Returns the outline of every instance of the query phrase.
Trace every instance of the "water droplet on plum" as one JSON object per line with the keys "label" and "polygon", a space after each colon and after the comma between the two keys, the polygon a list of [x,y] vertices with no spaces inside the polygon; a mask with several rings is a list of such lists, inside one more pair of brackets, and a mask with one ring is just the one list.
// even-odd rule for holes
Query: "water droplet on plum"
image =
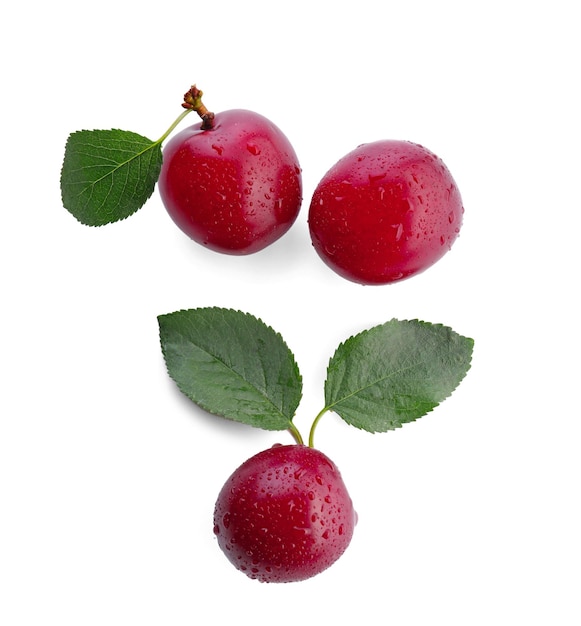
{"label": "water droplet on plum", "polygon": [[401,238],[403,234],[404,230],[403,224],[399,223],[400,224],[395,224],[391,227],[395,229],[395,240],[396,242],[400,241]]}
{"label": "water droplet on plum", "polygon": [[260,154],[261,151],[259,146],[254,143],[248,142],[246,146],[247,150],[252,154],[256,156]]}

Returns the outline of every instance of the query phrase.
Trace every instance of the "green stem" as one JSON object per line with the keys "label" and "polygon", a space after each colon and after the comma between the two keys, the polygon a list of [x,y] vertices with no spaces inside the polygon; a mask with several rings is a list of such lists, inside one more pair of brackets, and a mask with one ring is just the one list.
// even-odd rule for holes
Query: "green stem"
{"label": "green stem", "polygon": [[328,411],[328,407],[324,407],[318,414],[312,424],[309,435],[309,440],[308,445],[310,448],[314,448],[314,433],[318,423],[323,415]]}
{"label": "green stem", "polygon": [[193,109],[185,109],[178,117],[167,130],[155,143],[156,145],[162,143],[188,114],[192,112]]}
{"label": "green stem", "polygon": [[291,425],[288,430],[295,440],[298,445],[304,445],[304,443],[301,435],[299,431],[294,424],[291,423]]}

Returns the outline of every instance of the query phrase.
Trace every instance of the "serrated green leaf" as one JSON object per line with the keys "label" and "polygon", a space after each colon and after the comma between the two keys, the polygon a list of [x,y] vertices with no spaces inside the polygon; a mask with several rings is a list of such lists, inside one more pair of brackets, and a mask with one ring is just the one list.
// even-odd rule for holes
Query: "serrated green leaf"
{"label": "serrated green leaf", "polygon": [[348,423],[358,428],[371,432],[384,432],[400,427],[405,423],[416,420],[432,410],[451,394],[464,377],[470,367],[474,340],[462,336],[447,327],[414,320],[410,321],[392,320],[384,324],[355,335],[339,346],[329,363],[325,385],[326,410],[332,410]]}
{"label": "serrated green leaf", "polygon": [[162,351],[169,374],[183,393],[202,408],[219,416],[266,430],[284,430],[292,428],[292,420],[302,395],[302,381],[294,356],[280,335],[254,316],[234,310],[213,307],[185,310],[158,316]]}
{"label": "serrated green leaf", "polygon": [[67,140],[61,175],[61,191],[63,206],[81,223],[92,226],[100,226],[124,219],[139,210],[152,194],[160,172],[162,161],[161,145],[133,132],[112,129],[108,130],[83,130],[71,134]]}

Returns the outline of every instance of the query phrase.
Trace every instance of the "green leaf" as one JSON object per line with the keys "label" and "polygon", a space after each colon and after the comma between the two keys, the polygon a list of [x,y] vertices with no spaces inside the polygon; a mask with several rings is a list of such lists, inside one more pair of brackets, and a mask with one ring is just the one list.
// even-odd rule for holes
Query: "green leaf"
{"label": "green leaf", "polygon": [[252,315],[233,310],[214,307],[185,310],[158,316],[162,351],[169,374],[183,393],[202,408],[220,416],[266,430],[293,429],[292,420],[302,395],[302,380],[293,355],[279,334]]}
{"label": "green leaf", "polygon": [[92,226],[100,226],[127,218],[141,208],[152,194],[160,172],[162,161],[161,144],[129,131],[113,130],[82,130],[71,134],[67,140],[61,175],[61,191],[63,206],[81,223]]}
{"label": "green leaf", "polygon": [[384,432],[400,427],[405,423],[416,420],[432,410],[452,393],[469,370],[473,351],[473,340],[462,336],[447,327],[414,320],[408,321],[392,320],[384,324],[355,335],[339,346],[329,363],[325,385],[326,410],[332,410],[348,423],[358,428],[371,432]]}

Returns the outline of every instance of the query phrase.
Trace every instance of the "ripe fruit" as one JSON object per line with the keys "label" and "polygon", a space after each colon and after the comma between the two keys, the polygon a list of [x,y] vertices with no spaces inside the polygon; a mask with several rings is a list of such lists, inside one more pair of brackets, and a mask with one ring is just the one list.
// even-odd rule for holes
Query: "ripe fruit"
{"label": "ripe fruit", "polygon": [[440,158],[420,145],[405,141],[385,140],[361,145],[338,161],[324,176],[315,190],[309,209],[309,228],[314,248],[323,260],[340,275],[352,281],[364,284],[386,284],[405,279],[421,272],[435,263],[450,249],[460,230],[464,210],[459,191],[449,171]]}
{"label": "ripe fruit", "polygon": [[[297,157],[289,141],[279,128],[263,116],[247,110],[235,109],[204,117],[203,121],[180,132],[167,143],[163,153],[163,162],[158,183],[160,194],[170,216],[187,235],[199,243],[219,252],[239,255],[257,252],[274,242],[287,232],[297,218],[302,200],[302,177]],[[193,92],[198,99],[193,107],[199,108],[201,92]]]}
{"label": "ripe fruit", "polygon": [[339,558],[350,543],[356,521],[356,514],[338,469],[324,454],[317,450],[303,445],[282,445],[278,444],[252,457],[240,466],[225,483],[217,499],[214,515],[214,530],[220,547],[233,565],[251,578],[266,582],[294,582],[309,578],[325,570]]}

